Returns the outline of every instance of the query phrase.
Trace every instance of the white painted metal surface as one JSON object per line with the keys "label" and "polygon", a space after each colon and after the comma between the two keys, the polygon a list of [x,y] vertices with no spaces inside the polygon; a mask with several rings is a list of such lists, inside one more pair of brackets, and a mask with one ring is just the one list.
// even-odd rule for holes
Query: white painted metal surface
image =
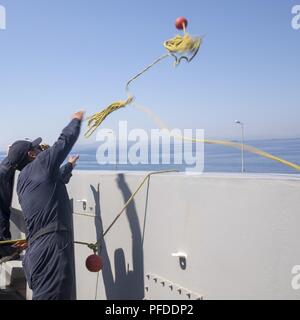
{"label": "white painted metal surface", "polygon": [[[300,299],[300,290],[296,290],[291,286],[296,275],[292,273],[293,267],[300,264],[300,195],[300,180],[297,176],[273,175],[228,175],[212,174],[196,175],[172,174],[152,176],[132,204],[108,234],[103,244],[101,254],[104,258],[105,266],[97,281],[97,275],[87,271],[85,267],[85,258],[93,252],[86,246],[75,245],[76,262],[77,292],[78,299],[166,299],[174,299],[174,294],[149,282],[147,275],[154,275],[178,286],[191,293],[193,298],[216,299]],[[68,187],[74,210],[74,232],[76,241],[95,242],[113,220],[126,201],[135,190],[144,177],[144,173],[132,173],[94,172],[76,172]]]}

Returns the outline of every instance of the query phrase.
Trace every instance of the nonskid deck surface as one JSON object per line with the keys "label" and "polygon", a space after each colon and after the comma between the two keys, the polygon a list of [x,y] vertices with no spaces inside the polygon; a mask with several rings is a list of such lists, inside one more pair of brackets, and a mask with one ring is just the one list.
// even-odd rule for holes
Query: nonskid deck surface
{"label": "nonskid deck surface", "polygon": [[10,260],[1,264],[0,267],[0,300],[26,300],[26,293],[27,291],[25,274],[22,265],[22,261],[23,255],[21,255],[20,259],[14,260]]}
{"label": "nonskid deck surface", "polygon": [[12,289],[0,289],[0,300],[25,300],[21,295],[21,294],[16,291]]}

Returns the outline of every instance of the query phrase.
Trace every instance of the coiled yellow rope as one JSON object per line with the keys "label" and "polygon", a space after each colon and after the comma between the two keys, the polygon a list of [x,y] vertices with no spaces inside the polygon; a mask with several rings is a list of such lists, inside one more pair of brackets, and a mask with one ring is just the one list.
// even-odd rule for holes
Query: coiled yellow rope
{"label": "coiled yellow rope", "polygon": [[[198,52],[199,49],[202,43],[202,38],[199,37],[193,38],[187,33],[186,33],[184,29],[184,36],[177,35],[177,36],[172,39],[165,42],[164,46],[170,53],[175,59],[175,65],[176,67],[180,63],[182,59],[184,59],[188,62],[191,62]],[[189,58],[187,57],[190,56]]]}
{"label": "coiled yellow rope", "polygon": [[184,29],[184,35],[182,36],[178,35],[174,38],[165,42],[164,46],[168,51],[168,53],[160,57],[142,71],[135,76],[127,82],[126,87],[126,91],[128,96],[127,100],[115,102],[110,105],[104,110],[93,115],[87,118],[88,124],[88,129],[85,134],[86,139],[93,134],[106,118],[109,114],[126,106],[132,103],[134,96],[129,93],[129,85],[135,80],[155,65],[164,59],[171,56],[175,59],[175,67],[182,61],[180,60],[185,59],[188,63],[194,58],[198,51],[202,42],[200,38],[192,38]]}
{"label": "coiled yellow rope", "polygon": [[110,105],[104,110],[100,112],[99,112],[92,116],[87,118],[88,124],[88,129],[86,133],[85,132],[85,137],[90,137],[106,118],[108,115],[117,110],[124,107],[132,102],[134,98],[133,97],[129,97],[126,101],[120,101],[113,103]]}

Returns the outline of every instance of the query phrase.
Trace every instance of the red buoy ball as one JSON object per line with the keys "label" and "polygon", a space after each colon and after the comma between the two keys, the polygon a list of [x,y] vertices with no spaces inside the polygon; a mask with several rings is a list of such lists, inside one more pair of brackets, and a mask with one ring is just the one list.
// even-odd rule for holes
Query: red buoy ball
{"label": "red buoy ball", "polygon": [[176,20],[175,25],[177,29],[182,30],[188,26],[188,20],[184,17],[178,17]]}
{"label": "red buoy ball", "polygon": [[99,272],[103,267],[103,261],[102,257],[99,256],[95,254],[91,255],[86,259],[86,268],[91,272]]}

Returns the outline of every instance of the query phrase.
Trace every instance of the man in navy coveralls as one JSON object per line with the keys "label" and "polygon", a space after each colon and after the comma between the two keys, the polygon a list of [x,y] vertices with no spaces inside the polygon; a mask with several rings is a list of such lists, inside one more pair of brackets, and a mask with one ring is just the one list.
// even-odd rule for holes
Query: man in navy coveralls
{"label": "man in navy coveralls", "polygon": [[[13,194],[13,190],[15,174],[16,170],[21,170],[22,166],[18,167],[17,163],[11,162],[8,156],[3,159],[0,165],[0,241],[12,240],[11,239],[10,225],[11,207]],[[15,259],[20,256],[14,253],[18,253],[18,249],[12,247],[8,245],[0,245],[0,258],[8,256],[13,256],[14,260]],[[23,141],[22,143],[26,145],[31,149],[42,147],[46,148],[46,145],[40,146],[39,144],[42,139],[37,139],[34,141]]]}
{"label": "man in navy coveralls", "polygon": [[[42,152],[36,149],[25,152],[27,162],[20,174],[17,186],[17,191],[28,230],[28,239],[29,245],[23,263],[25,273],[29,286],[33,290],[33,300],[68,300],[75,299],[75,285],[74,250],[72,232],[72,212],[66,186],[66,172],[71,171],[74,166],[70,163],[61,168],[62,165],[78,138],[84,113],[81,111],[74,114],[72,120],[62,132],[57,142],[50,148]],[[9,151],[14,155],[20,153],[20,146],[14,147],[14,144]]]}
{"label": "man in navy coveralls", "polygon": [[[11,204],[12,203],[13,187],[16,168],[12,166],[7,157],[0,163],[0,241],[11,240],[10,226]],[[7,255],[11,255],[15,251],[11,247],[5,246],[0,246],[0,258]]]}
{"label": "man in navy coveralls", "polygon": [[16,170],[10,164],[7,157],[0,163],[0,240],[11,240],[10,225],[10,209],[12,200],[13,186],[14,178]]}

